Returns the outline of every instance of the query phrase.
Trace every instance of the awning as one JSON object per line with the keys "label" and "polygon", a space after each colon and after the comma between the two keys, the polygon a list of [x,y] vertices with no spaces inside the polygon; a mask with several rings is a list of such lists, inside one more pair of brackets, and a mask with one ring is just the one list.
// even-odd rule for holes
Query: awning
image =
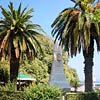
{"label": "awning", "polygon": [[32,81],[36,81],[36,79],[31,77],[31,76],[26,75],[22,73],[19,73],[18,76],[17,80],[25,80],[29,81],[27,80]]}

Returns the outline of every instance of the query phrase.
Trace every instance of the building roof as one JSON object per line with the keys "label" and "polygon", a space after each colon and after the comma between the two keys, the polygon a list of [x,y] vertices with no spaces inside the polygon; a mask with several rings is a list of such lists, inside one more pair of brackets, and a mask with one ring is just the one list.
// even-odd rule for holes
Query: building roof
{"label": "building roof", "polygon": [[36,79],[30,76],[26,75],[22,73],[19,73],[18,76],[17,80],[27,80],[32,81],[36,81]]}

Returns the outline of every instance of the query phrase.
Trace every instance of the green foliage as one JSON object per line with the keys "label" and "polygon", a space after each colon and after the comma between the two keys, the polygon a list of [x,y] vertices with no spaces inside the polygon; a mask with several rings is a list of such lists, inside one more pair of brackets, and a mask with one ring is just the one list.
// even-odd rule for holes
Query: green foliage
{"label": "green foliage", "polygon": [[79,78],[77,73],[75,69],[68,66],[66,67],[65,65],[64,70],[65,68],[65,72],[67,79],[70,83],[75,89],[76,92],[79,82]]}
{"label": "green foliage", "polygon": [[[100,23],[100,9],[96,9],[93,15],[93,22],[97,21],[98,22]],[[100,6],[100,5],[99,4],[99,6]]]}
{"label": "green foliage", "polygon": [[69,82],[73,82],[75,80],[79,81],[79,79],[77,73],[75,69],[68,66],[65,68],[65,69],[67,77],[69,81]]}
{"label": "green foliage", "polygon": [[43,55],[41,56],[42,55],[38,55],[38,59],[41,61],[42,61],[43,64],[47,66],[48,72],[50,75],[52,65],[53,53],[53,41],[49,36],[45,35],[44,35],[38,38],[39,43],[40,42],[42,50],[43,50]]}
{"label": "green foliage", "polygon": [[100,100],[100,92],[87,92],[83,93],[67,93],[65,97],[65,100]]}
{"label": "green foliage", "polygon": [[16,91],[16,87],[15,83],[11,83],[9,80],[8,83],[5,84],[5,86],[0,86],[0,91],[8,91],[12,92]]}
{"label": "green foliage", "polygon": [[6,59],[6,61],[0,61],[0,82],[2,82],[7,83],[9,79],[9,73],[10,75],[9,70],[9,63]]}
{"label": "green foliage", "polygon": [[29,64],[27,60],[25,60],[23,64],[22,64],[20,68],[20,72],[27,74],[28,74],[33,77],[37,79],[36,80],[37,84],[44,83],[46,84],[48,80],[48,68],[45,63],[44,65],[41,60],[40,62],[40,60],[36,58],[35,60],[34,60]]}
{"label": "green foliage", "polygon": [[[3,91],[1,92],[0,90],[0,100],[61,100],[61,90],[57,88],[53,87],[42,86],[38,86],[36,87],[31,87],[27,89],[28,90],[24,92],[22,91],[13,92],[7,91]],[[100,100],[100,92],[89,92],[85,93],[66,93],[65,98],[65,100]]]}
{"label": "green foliage", "polygon": [[[40,42],[41,46],[41,47],[43,51],[43,55],[38,55],[38,59],[42,61],[42,62],[48,66],[51,62],[52,64],[53,52],[53,41],[54,40],[50,39],[51,38],[45,35],[42,35],[44,36],[40,36],[40,37],[36,39]],[[39,52],[38,51],[38,53],[39,53]]]}
{"label": "green foliage", "polygon": [[74,85],[72,86],[76,88],[75,89],[78,87],[79,79],[76,69],[72,68],[74,66],[70,67],[68,64],[68,61],[69,57],[67,53],[67,51],[66,53],[63,49],[62,58],[63,58],[64,70],[66,77],[67,81],[69,81],[71,85]]}
{"label": "green foliage", "polygon": [[61,100],[61,90],[58,88],[45,85],[38,85],[40,86],[36,86],[34,87],[30,86],[30,87],[26,89],[26,100]]}
{"label": "green foliage", "polygon": [[79,80],[79,79],[76,69],[72,68],[69,66],[68,65],[68,54],[66,54],[63,50],[63,59],[64,63],[63,61],[64,65],[64,69],[66,76],[67,79],[70,83],[75,89],[76,90],[78,86]]}
{"label": "green foliage", "polygon": [[45,85],[48,81],[48,75],[49,77],[48,72],[48,68],[46,64],[43,64],[43,62],[37,59],[36,60],[32,62],[33,69],[34,75],[37,81],[37,83],[45,83]]}
{"label": "green foliage", "polygon": [[25,100],[25,96],[24,92],[18,92],[20,91],[16,92],[7,91],[3,91],[1,92],[0,90],[0,100]]}

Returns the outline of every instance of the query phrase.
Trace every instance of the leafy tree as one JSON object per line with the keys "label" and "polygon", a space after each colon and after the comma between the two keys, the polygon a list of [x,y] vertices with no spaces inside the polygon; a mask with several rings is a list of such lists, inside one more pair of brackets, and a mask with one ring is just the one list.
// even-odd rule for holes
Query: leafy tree
{"label": "leafy tree", "polygon": [[65,72],[67,79],[70,83],[75,89],[76,92],[78,85],[80,81],[79,82],[79,78],[75,69],[68,66],[63,68],[65,69]]}
{"label": "leafy tree", "polygon": [[45,63],[46,65],[48,68],[49,75],[50,73],[52,64],[53,52],[53,48],[54,44],[52,39],[48,36],[46,35],[44,35],[42,36],[38,38],[37,38],[41,45],[42,50],[44,51],[43,54],[44,55],[38,55],[38,59],[42,61],[44,65]]}
{"label": "leafy tree", "polygon": [[47,84],[48,80],[48,69],[45,63],[44,65],[41,60],[40,62],[40,60],[36,58],[35,60],[34,60],[30,63],[26,60],[25,59],[21,65],[19,72],[21,72],[25,74],[27,74],[35,78],[36,78],[36,83],[39,84],[45,84],[43,83]]}
{"label": "leafy tree", "polygon": [[69,53],[71,57],[75,56],[82,51],[83,52],[84,60],[85,68],[84,66],[85,80],[85,91],[93,91],[93,87],[92,72],[93,63],[94,47],[94,41],[96,41],[97,49],[99,52],[100,50],[100,18],[99,13],[100,15],[100,4],[93,5],[93,4],[95,0],[70,0],[73,1],[75,4],[75,6],[71,8],[67,8],[60,12],[60,13],[51,26],[53,27],[52,34],[54,37],[55,35],[55,42],[57,38],[60,42],[60,44],[64,46],[65,50]]}
{"label": "leafy tree", "polygon": [[33,57],[36,57],[38,48],[41,52],[41,48],[39,43],[36,38],[36,36],[39,36],[41,31],[43,34],[43,32],[40,26],[36,24],[33,24],[30,20],[31,16],[32,18],[31,12],[32,14],[33,10],[31,7],[28,11],[26,6],[22,11],[21,7],[21,3],[16,11],[16,9],[14,7],[12,2],[10,2],[9,6],[8,4],[9,9],[10,10],[8,10],[1,6],[0,7],[2,11],[3,18],[1,19],[0,20],[0,54],[1,60],[3,60],[7,57],[8,57],[10,64],[10,80],[11,82],[15,81],[15,82],[17,81],[18,71],[20,64],[20,62],[23,58],[23,56],[29,57],[27,58],[29,59]]}

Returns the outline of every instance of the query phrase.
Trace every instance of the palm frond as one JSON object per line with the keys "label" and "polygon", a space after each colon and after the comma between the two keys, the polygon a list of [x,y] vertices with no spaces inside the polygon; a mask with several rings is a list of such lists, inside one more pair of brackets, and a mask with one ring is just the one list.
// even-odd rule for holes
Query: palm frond
{"label": "palm frond", "polygon": [[67,31],[70,26],[71,28],[70,24],[73,18],[73,16],[72,16],[68,18],[66,22],[67,22],[64,29],[64,33],[63,33],[62,37],[66,37],[64,36],[68,34],[68,31]]}
{"label": "palm frond", "polygon": [[6,45],[6,43],[10,34],[10,31],[8,30],[6,35],[5,35],[1,44],[1,47],[0,48],[4,49]]}
{"label": "palm frond", "polygon": [[23,34],[25,37],[25,38],[28,42],[29,43],[31,44],[32,48],[34,48],[35,51],[35,45],[32,38],[31,39],[31,35],[23,33]]}
{"label": "palm frond", "polygon": [[[32,42],[33,44],[36,44],[34,45],[35,48],[35,45],[37,45],[37,47],[39,47],[40,51],[43,54],[42,48],[41,48],[40,44],[36,38],[37,36],[33,33],[34,31],[33,32],[31,31],[31,33],[33,33],[33,34],[31,34],[29,32],[26,32],[28,36],[32,39]],[[34,34],[34,35],[33,34]]]}
{"label": "palm frond", "polygon": [[12,19],[11,20],[11,16],[10,12],[5,9],[6,8],[1,7],[3,16],[6,18],[4,19],[7,19],[11,21]]}
{"label": "palm frond", "polygon": [[26,6],[22,11],[20,15],[21,18],[24,14],[27,8]]}
{"label": "palm frond", "polygon": [[41,54],[43,55],[43,51],[40,44],[37,39],[33,36],[32,36],[34,41],[35,41],[39,49]]}
{"label": "palm frond", "polygon": [[11,11],[12,13],[14,9],[13,3],[11,1],[10,4],[8,6]]}
{"label": "palm frond", "polygon": [[90,44],[90,30],[88,28],[84,26],[84,37],[85,43],[85,47],[88,51],[88,48]]}
{"label": "palm frond", "polygon": [[30,14],[33,12],[33,8],[31,8],[31,9],[24,13],[23,16],[24,20],[26,17],[27,19],[30,18]]}
{"label": "palm frond", "polygon": [[18,36],[17,36],[13,38],[13,42],[14,48],[17,48],[18,46],[18,40],[19,42]]}
{"label": "palm frond", "polygon": [[36,32],[37,30],[39,34],[40,33],[46,34],[46,32],[42,29],[40,25],[36,24],[33,24],[33,28]]}
{"label": "palm frond", "polygon": [[100,51],[100,41],[98,37],[95,37],[95,39],[97,46],[97,51]]}
{"label": "palm frond", "polygon": [[73,31],[74,35],[74,46],[77,47],[78,47],[79,37],[79,23],[76,23],[75,27]]}
{"label": "palm frond", "polygon": [[27,49],[27,44],[25,40],[26,40],[24,36],[20,36],[22,37],[19,37],[19,41],[21,41],[19,43],[20,49],[22,53],[26,51]]}
{"label": "palm frond", "polygon": [[15,52],[16,58],[19,58],[20,54],[19,53],[19,48],[17,48],[19,47],[15,48]]}
{"label": "palm frond", "polygon": [[5,30],[1,31],[0,32],[0,37],[5,36],[5,35],[7,31]]}
{"label": "palm frond", "polygon": [[18,8],[17,15],[18,17],[21,13],[21,5],[22,7],[21,2]]}
{"label": "palm frond", "polygon": [[56,23],[57,23],[61,16],[62,15],[58,15],[58,16],[54,21],[51,26],[52,27],[54,27]]}
{"label": "palm frond", "polygon": [[97,33],[100,38],[100,27],[98,23],[96,22],[94,22],[94,23],[96,30]]}
{"label": "palm frond", "polygon": [[83,28],[85,19],[83,13],[81,11],[79,14],[78,20],[79,26],[79,30],[82,30]]}

